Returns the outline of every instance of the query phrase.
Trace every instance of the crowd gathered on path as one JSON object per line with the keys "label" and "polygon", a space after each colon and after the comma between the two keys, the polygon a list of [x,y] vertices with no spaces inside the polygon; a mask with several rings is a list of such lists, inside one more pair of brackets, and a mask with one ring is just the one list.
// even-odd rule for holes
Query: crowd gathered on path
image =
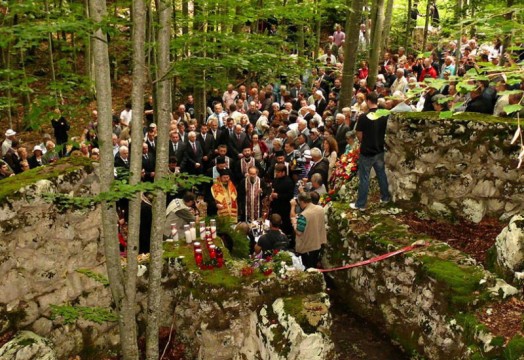
{"label": "crowd gathered on path", "polygon": [[[359,151],[358,169],[359,187],[351,208],[366,211],[371,168],[375,170],[379,185],[381,202],[391,202],[384,161],[387,115],[374,117],[368,115],[380,109],[386,109],[393,113],[455,110],[505,116],[504,106],[522,102],[522,92],[502,93],[506,90],[524,90],[524,82],[507,84],[505,76],[493,76],[490,80],[471,80],[469,92],[457,88],[457,83],[481,63],[499,64],[503,55],[508,67],[522,61],[523,54],[503,53],[500,40],[482,44],[464,36],[459,43],[451,41],[437,51],[430,48],[430,56],[424,57],[408,54],[402,47],[384,54],[374,88],[368,87],[369,66],[364,59],[355,73],[351,106],[340,109],[338,105],[342,87],[343,45],[347,39],[340,26],[336,26],[323,55],[318,58],[316,66],[305,70],[302,77],[275,84],[230,84],[222,91],[213,88],[207,100],[207,117],[196,120],[194,96],[190,93],[172,114],[169,130],[169,171],[209,176],[213,182],[195,187],[193,191],[168,197],[165,236],[169,236],[171,224],[182,226],[198,219],[197,201],[207,202],[207,215],[225,218],[234,223],[250,223],[262,219],[269,220],[270,229],[252,249],[258,253],[289,247],[301,256],[305,267],[317,267],[322,246],[326,241],[324,214],[318,200],[330,190],[337,161],[342,155]],[[97,130],[98,120],[96,110],[81,137],[70,145],[68,120],[57,109],[52,124],[55,138],[45,133],[42,142],[29,149],[21,143],[13,129],[7,129],[1,147],[0,180],[39,166],[53,163],[64,156],[83,156],[99,160]],[[147,97],[144,114],[134,114],[130,103],[126,103],[122,111],[113,113],[113,152],[116,179],[127,175],[130,164],[130,129],[143,131],[142,154],[142,181],[154,182],[158,127],[155,123],[154,98]],[[144,197],[140,252],[149,252],[149,243],[150,201]],[[450,80],[441,87],[426,79]],[[124,204],[120,214],[127,213]]]}

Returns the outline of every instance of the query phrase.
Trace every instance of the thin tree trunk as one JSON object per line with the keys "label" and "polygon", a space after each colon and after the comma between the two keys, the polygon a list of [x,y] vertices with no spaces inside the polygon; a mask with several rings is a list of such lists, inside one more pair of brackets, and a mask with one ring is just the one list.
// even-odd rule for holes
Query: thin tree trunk
{"label": "thin tree trunk", "polygon": [[320,56],[321,38],[322,15],[322,10],[320,6],[320,4],[321,0],[316,0],[316,4],[315,8],[317,12],[317,18],[318,16],[316,23],[316,33],[315,46],[313,55],[313,59],[315,59],[319,57]]}
{"label": "thin tree trunk", "polygon": [[[344,45],[344,54],[345,54],[342,78],[342,85],[338,107],[340,112],[345,107],[350,106],[353,95],[353,76],[355,72],[357,63],[358,41],[354,40],[355,41],[346,41]],[[348,7],[352,6],[352,12],[348,10],[347,20],[345,28],[348,39],[358,39],[360,31],[360,23],[362,15],[362,10],[366,0],[347,0],[348,4]]]}
{"label": "thin tree trunk", "polygon": [[[91,65],[92,63],[92,39],[89,35],[86,39],[85,49],[84,56],[84,62],[86,75],[92,84],[93,82],[94,84],[94,78]],[[89,0],[85,0],[85,8],[86,14],[85,14],[87,18],[90,18],[89,4]]]}
{"label": "thin tree trunk", "polygon": [[428,36],[428,32],[430,13],[429,15],[430,10],[431,0],[427,0],[426,12],[425,17],[426,15],[425,22],[425,23],[423,35],[423,42],[422,51],[423,53],[426,49],[427,40]]}
{"label": "thin tree trunk", "polygon": [[[98,134],[100,141],[101,154],[100,165],[100,191],[107,194],[110,190],[114,175],[114,162],[112,142],[112,118],[111,83],[107,38],[107,34],[103,32],[102,28],[96,28],[93,34],[93,45],[94,61],[96,65],[95,80],[97,94],[98,126]],[[102,237],[104,244],[107,270],[113,298],[119,318],[120,335],[124,334],[126,325],[122,312],[122,307],[125,294],[123,283],[123,273],[120,262],[119,246],[117,234],[117,222],[115,206],[114,202],[102,202],[101,206],[102,226]],[[89,0],[89,7],[91,18],[96,24],[100,24],[107,15],[106,1],[102,0]],[[121,335],[120,340],[123,351],[128,348],[125,343],[131,340]],[[123,353],[124,359],[134,359],[129,354]]]}
{"label": "thin tree trunk", "polygon": [[[25,58],[24,53],[25,49],[21,48],[20,49],[20,62],[22,67],[22,71],[24,83],[24,87],[29,87],[29,85],[27,81],[27,74],[25,64]],[[24,91],[25,98],[26,104],[29,108],[31,105],[31,101],[30,92],[28,91]]]}
{"label": "thin tree trunk", "polygon": [[[170,101],[170,83],[168,75],[170,65],[169,56],[170,45],[171,13],[172,9],[169,0],[160,0],[158,9],[159,17],[158,42],[158,52],[159,78],[157,78],[158,114],[158,132],[155,177],[155,182],[166,176],[168,172],[168,132],[171,106]],[[158,339],[161,295],[162,247],[163,228],[165,216],[166,202],[166,196],[162,191],[156,190],[152,209],[153,215],[150,250],[149,287],[146,337],[146,359],[159,359]]]}
{"label": "thin tree trunk", "polygon": [[375,87],[376,79],[378,74],[380,49],[382,33],[382,29],[384,21],[384,0],[377,0],[377,15],[376,20],[373,26],[373,34],[372,36],[373,40],[371,44],[369,66],[369,75],[367,81],[368,86],[372,89]]}
{"label": "thin tree trunk", "polygon": [[381,57],[384,55],[387,50],[389,46],[389,34],[391,30],[392,17],[393,7],[394,0],[388,0],[385,12],[385,17],[384,24],[382,32],[382,40]]}
{"label": "thin tree trunk", "polygon": [[[56,87],[56,77],[54,64],[53,45],[52,33],[50,31],[48,34],[48,50],[50,66],[52,80],[52,84]],[[62,96],[61,91],[57,91],[55,87],[54,94],[55,92],[55,97],[56,105],[61,104],[58,100],[59,97],[62,101]],[[44,3],[47,21],[49,22],[49,5],[48,0],[45,0]]]}
{"label": "thin tree trunk", "polygon": [[370,58],[372,49],[371,44],[373,44],[374,40],[373,41],[375,34],[374,30],[377,19],[378,0],[371,0],[371,6],[369,19],[368,24],[370,21],[370,23],[367,29],[368,41],[368,58]]}
{"label": "thin tree trunk", "polygon": [[[142,125],[141,121],[144,107],[144,89],[146,80],[145,69],[145,13],[146,9],[144,0],[134,0],[132,7],[132,36],[133,56],[132,107],[134,115],[131,137],[132,143],[137,145],[131,147],[130,166],[131,174],[129,180],[130,185],[137,185],[141,180],[142,158]],[[126,295],[122,307],[122,317],[127,325],[122,336],[130,340],[124,344],[127,348],[122,351],[133,359],[138,359],[138,353],[136,319],[135,315],[136,297],[137,259],[139,243],[141,200],[141,194],[136,194],[130,201],[128,223],[129,228],[127,246],[127,265],[125,273],[125,285]]]}
{"label": "thin tree trunk", "polygon": [[404,45],[404,47],[406,50],[406,52],[409,52],[411,35],[411,16],[412,0],[408,0],[407,16],[406,29]]}
{"label": "thin tree trunk", "polygon": [[[305,28],[303,21],[300,19],[298,19],[297,29],[298,35],[297,54],[299,57],[304,55],[305,51],[305,35],[304,26]],[[303,0],[297,0],[297,4],[299,4],[299,7],[303,2]]]}
{"label": "thin tree trunk", "polygon": [[[13,129],[12,108],[12,102],[11,77],[11,42],[9,42],[7,48],[6,54],[7,74],[7,81],[8,85],[7,90],[7,94],[8,102],[7,111],[9,126],[9,128]],[[17,131],[20,131],[19,126],[17,126]]]}
{"label": "thin tree trunk", "polygon": [[[500,58],[501,64],[502,66],[505,65],[506,60],[504,56],[503,56],[506,52],[506,48],[510,47],[511,43],[512,32],[508,32],[504,37],[502,51],[499,58]],[[505,20],[511,20],[514,14],[513,10],[504,15]],[[507,0],[506,3],[508,8],[511,8],[514,4],[514,0]]]}

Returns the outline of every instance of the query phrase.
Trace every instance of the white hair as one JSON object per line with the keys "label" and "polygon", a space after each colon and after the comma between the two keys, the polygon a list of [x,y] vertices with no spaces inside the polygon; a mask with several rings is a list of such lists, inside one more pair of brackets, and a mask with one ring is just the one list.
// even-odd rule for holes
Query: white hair
{"label": "white hair", "polygon": [[310,151],[312,158],[320,158],[322,155],[322,153],[320,149],[315,147],[316,148],[311,149]]}

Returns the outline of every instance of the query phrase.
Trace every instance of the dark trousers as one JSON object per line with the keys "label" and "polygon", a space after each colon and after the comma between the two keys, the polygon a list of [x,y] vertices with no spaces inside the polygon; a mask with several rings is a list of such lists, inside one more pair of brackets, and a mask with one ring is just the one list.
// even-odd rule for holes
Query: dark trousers
{"label": "dark trousers", "polygon": [[320,249],[318,250],[312,251],[305,253],[299,254],[302,260],[302,262],[306,269],[311,268],[317,268],[318,263],[320,258]]}

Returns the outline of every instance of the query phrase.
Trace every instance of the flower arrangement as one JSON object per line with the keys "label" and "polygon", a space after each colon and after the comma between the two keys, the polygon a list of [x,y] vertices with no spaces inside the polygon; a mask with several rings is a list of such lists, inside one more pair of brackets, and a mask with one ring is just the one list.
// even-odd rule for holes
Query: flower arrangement
{"label": "flower arrangement", "polygon": [[336,165],[331,177],[329,187],[330,188],[329,192],[321,197],[320,204],[324,206],[331,202],[331,201],[339,199],[341,196],[346,194],[346,186],[352,178],[356,176],[358,168],[358,161],[360,153],[360,148],[358,147],[348,153],[340,156],[336,163]]}
{"label": "flower arrangement", "polygon": [[274,273],[277,277],[285,278],[287,269],[286,266],[291,266],[292,264],[291,254],[287,251],[273,250],[273,253],[269,255],[265,253],[265,256],[261,253],[250,260],[249,265],[242,268],[241,273],[242,276],[252,276],[255,270],[260,271],[263,275],[268,276]]}

